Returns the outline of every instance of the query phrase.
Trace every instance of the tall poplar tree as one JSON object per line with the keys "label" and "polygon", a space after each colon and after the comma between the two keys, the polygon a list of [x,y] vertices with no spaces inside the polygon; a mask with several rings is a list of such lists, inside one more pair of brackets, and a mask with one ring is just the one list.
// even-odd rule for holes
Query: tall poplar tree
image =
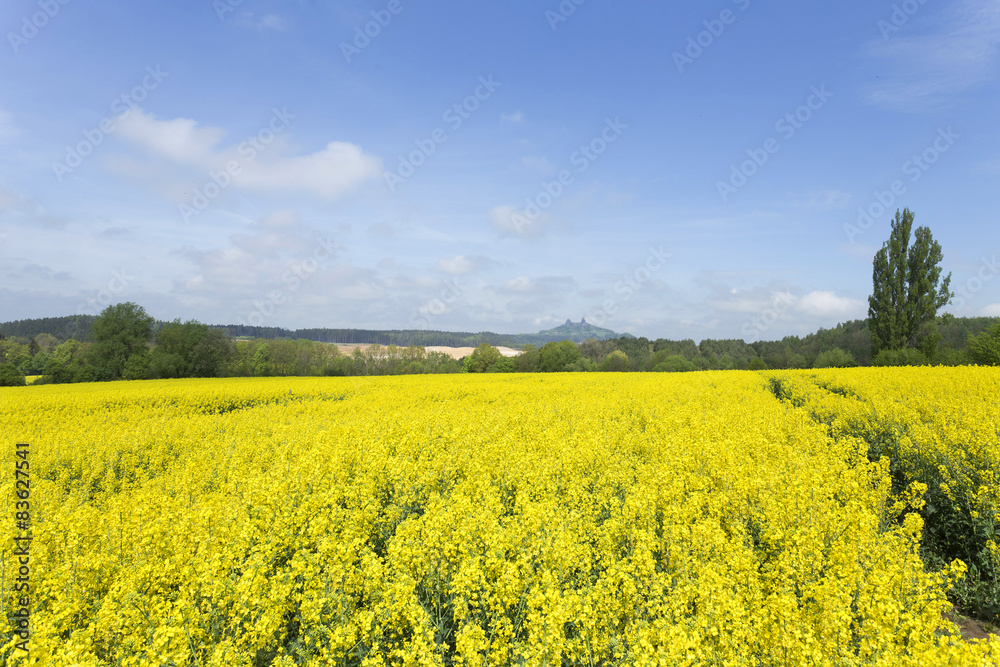
{"label": "tall poplar tree", "polygon": [[933,239],[928,227],[917,227],[911,246],[911,230],[913,223],[913,214],[909,209],[905,209],[892,220],[890,238],[875,256],[873,263],[873,292],[869,299],[869,325],[872,341],[872,358],[882,350],[919,349],[929,358],[935,354],[940,336],[936,331],[935,320],[938,309],[949,303],[954,295],[949,290],[951,273],[942,281],[940,263],[943,257],[940,244]]}

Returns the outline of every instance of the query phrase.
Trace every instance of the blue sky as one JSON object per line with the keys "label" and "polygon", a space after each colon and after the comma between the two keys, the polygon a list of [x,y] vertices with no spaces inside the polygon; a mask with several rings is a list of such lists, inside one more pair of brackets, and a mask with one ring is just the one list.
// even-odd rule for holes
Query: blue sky
{"label": "blue sky", "polygon": [[648,337],[778,339],[866,316],[873,254],[887,238],[895,209],[908,206],[941,243],[958,298],[947,310],[957,315],[1000,315],[1000,228],[995,200],[1000,182],[998,67],[1000,1],[812,2],[610,3],[597,0],[485,3],[375,1],[201,0],[84,3],[78,0],[6,0],[0,11],[0,320],[98,312],[111,302],[136,301],[157,318],[289,327],[417,328],[525,333],[579,318]]}

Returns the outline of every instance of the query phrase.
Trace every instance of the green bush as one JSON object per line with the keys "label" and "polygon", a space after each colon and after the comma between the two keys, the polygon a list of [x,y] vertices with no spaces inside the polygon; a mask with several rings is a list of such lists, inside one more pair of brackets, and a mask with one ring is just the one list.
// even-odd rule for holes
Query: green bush
{"label": "green bush", "polygon": [[980,365],[1000,365],[1000,323],[997,323],[989,330],[978,336],[970,336],[968,340],[968,355],[973,362]]}
{"label": "green bush", "polygon": [[654,372],[689,372],[697,370],[696,365],[681,355],[673,355],[668,357],[662,362],[658,364],[653,368]]}
{"label": "green bush", "polygon": [[958,366],[967,365],[971,362],[969,356],[965,350],[960,350],[952,348],[941,348],[935,356],[933,361],[935,365],[948,366]]}
{"label": "green bush", "polygon": [[920,350],[912,348],[905,348],[894,350],[883,350],[877,353],[872,361],[872,365],[881,367],[896,366],[921,366],[930,364],[927,358]]}
{"label": "green bush", "polygon": [[515,371],[515,367],[514,362],[510,357],[500,356],[500,358],[490,365],[486,370],[487,373],[510,373]]}
{"label": "green bush", "polygon": [[843,368],[857,366],[856,362],[852,354],[840,348],[833,348],[819,354],[814,364],[814,368]]}
{"label": "green bush", "polygon": [[619,350],[615,350],[608,355],[601,361],[600,368],[601,372],[626,372],[631,370],[631,363],[626,354]]}
{"label": "green bush", "polygon": [[0,386],[26,386],[26,380],[24,375],[19,371],[17,367],[10,363],[0,364]]}

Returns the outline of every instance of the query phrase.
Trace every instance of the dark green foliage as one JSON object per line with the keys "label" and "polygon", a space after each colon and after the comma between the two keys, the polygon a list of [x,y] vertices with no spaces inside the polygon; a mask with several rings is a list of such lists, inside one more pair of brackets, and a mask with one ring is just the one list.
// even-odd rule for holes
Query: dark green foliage
{"label": "dark green foliage", "polygon": [[143,350],[131,355],[126,362],[122,371],[122,380],[142,380],[150,378],[149,368],[150,362],[150,353],[146,350]]}
{"label": "dark green foliage", "polygon": [[152,326],[155,320],[148,315],[142,307],[130,302],[108,306],[93,323],[91,334],[95,342],[89,356],[90,363],[94,368],[98,380],[113,380],[122,379],[127,362],[133,355],[146,352],[147,346],[153,335]]}
{"label": "dark green foliage", "polygon": [[968,338],[968,354],[970,359],[975,363],[981,365],[1000,365],[1000,321],[992,326],[990,330],[978,336]]}
{"label": "dark green foliage", "polygon": [[521,354],[513,358],[515,369],[518,372],[538,372],[540,367],[540,350],[529,344],[524,346]]}
{"label": "dark green foliage", "polygon": [[573,370],[568,368],[581,359],[580,351],[576,344],[571,341],[563,341],[558,343],[554,342],[546,343],[540,351],[539,370],[543,372],[561,372]]}
{"label": "dark green foliage", "polygon": [[512,359],[508,357],[502,356],[487,368],[486,372],[491,373],[510,373],[515,372],[515,367]]}
{"label": "dark green foliage", "polygon": [[30,319],[0,323],[0,339],[4,336],[15,337],[34,338],[40,334],[49,334],[60,340],[72,339],[83,340],[89,337],[92,324],[97,317],[90,315],[74,315],[76,316]]}
{"label": "dark green foliage", "polygon": [[156,336],[158,358],[156,364],[158,373],[153,377],[217,377],[223,374],[233,351],[231,340],[222,332],[192,320],[182,325],[179,319],[160,328]]}
{"label": "dark green foliage", "polygon": [[616,350],[605,357],[600,364],[600,370],[603,372],[626,372],[631,370],[631,363],[628,357],[620,350]]}
{"label": "dark green foliage", "polygon": [[0,364],[0,387],[26,386],[26,380],[24,375],[19,371],[17,367],[10,363]]}
{"label": "dark green foliage", "polygon": [[464,365],[465,372],[476,373],[482,373],[486,372],[502,358],[501,352],[487,343],[483,343],[476,348],[471,355],[465,358]]}
{"label": "dark green foliage", "polygon": [[40,352],[35,355],[26,359],[22,360],[18,367],[21,372],[25,375],[41,375],[48,364],[52,359],[52,355],[46,352]]}
{"label": "dark green foliage", "polygon": [[843,368],[856,366],[856,362],[853,356],[847,351],[837,348],[825,351],[819,355],[814,363],[814,368]]}
{"label": "dark green foliage", "polygon": [[950,274],[942,281],[940,263],[943,257],[940,244],[934,240],[928,227],[918,227],[910,244],[913,215],[909,208],[895,214],[889,239],[873,259],[873,293],[869,298],[869,316],[873,357],[883,350],[896,350],[908,347],[920,350],[929,358],[934,356],[940,337],[936,329],[935,321],[938,309],[950,302],[953,295],[949,290]]}
{"label": "dark green foliage", "polygon": [[691,361],[680,355],[673,355],[663,358],[665,359],[654,366],[653,371],[658,372],[688,372],[697,370],[697,366]]}
{"label": "dark green foliage", "polygon": [[928,365],[929,362],[925,354],[919,350],[911,348],[904,348],[897,350],[883,350],[878,353],[872,361],[872,366],[919,366]]}

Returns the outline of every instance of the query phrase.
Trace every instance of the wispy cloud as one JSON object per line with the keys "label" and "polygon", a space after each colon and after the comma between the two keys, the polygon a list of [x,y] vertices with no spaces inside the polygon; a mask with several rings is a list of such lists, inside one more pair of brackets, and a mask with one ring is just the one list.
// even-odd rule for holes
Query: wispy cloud
{"label": "wispy cloud", "polygon": [[37,226],[44,228],[62,228],[70,221],[66,218],[53,213],[40,203],[30,198],[21,196],[17,193],[0,188],[0,220],[20,225]]}
{"label": "wispy cloud", "polygon": [[440,259],[437,263],[435,268],[441,272],[453,275],[461,275],[488,268],[495,263],[487,257],[483,256],[475,256],[471,257],[463,255],[459,255],[451,259]]}
{"label": "wispy cloud", "polygon": [[869,102],[880,107],[907,112],[926,112],[952,103],[964,93],[990,80],[994,73],[1000,39],[1000,0],[960,0],[941,13],[933,28],[920,34],[895,33],[889,38],[872,42],[865,50],[865,55],[880,64],[879,83],[870,87],[866,95]]}

